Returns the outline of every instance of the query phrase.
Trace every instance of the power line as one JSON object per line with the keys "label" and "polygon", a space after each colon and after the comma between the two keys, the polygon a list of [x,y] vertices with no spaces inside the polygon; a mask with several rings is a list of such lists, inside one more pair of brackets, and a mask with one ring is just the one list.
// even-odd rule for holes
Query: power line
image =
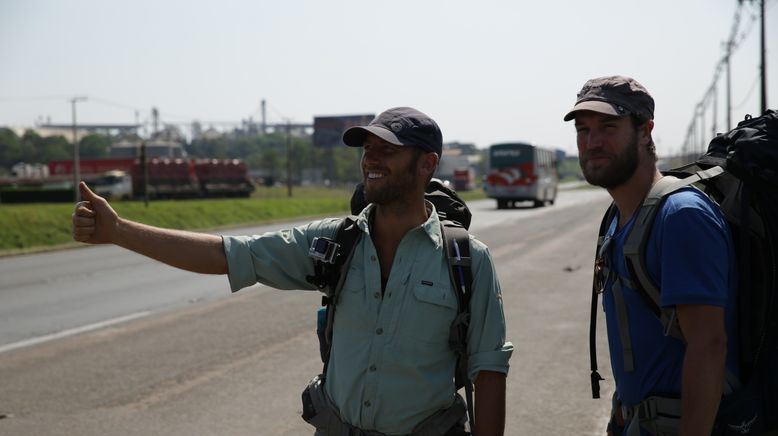
{"label": "power line", "polygon": [[760,81],[761,77],[759,73],[757,73],[749,90],[743,100],[738,104],[733,106],[732,109],[735,110],[742,108],[748,101],[756,88],[756,86]]}
{"label": "power line", "polygon": [[0,101],[7,102],[19,102],[42,101],[47,101],[68,100],[72,96],[62,95],[60,96],[27,96],[5,97],[0,97]]}
{"label": "power line", "polygon": [[134,111],[140,111],[140,109],[136,107],[122,103],[115,102],[110,100],[99,97],[90,96],[90,100],[94,101],[98,103],[106,105],[129,110]]}
{"label": "power line", "polygon": [[[758,16],[753,11],[745,29],[740,32],[741,15],[743,11],[743,1],[739,1],[735,12],[729,37],[724,44],[724,54],[715,67],[712,83],[706,90],[701,100],[695,106],[693,115],[687,131],[686,137],[682,146],[682,153],[687,154],[695,152],[697,140],[697,122],[701,117],[703,124],[706,109],[712,100],[713,104],[717,104],[716,89],[718,81],[722,73],[726,71],[727,79],[727,129],[731,128],[730,118],[732,109],[730,84],[730,65],[732,56],[754,28],[754,24]],[[703,131],[698,140],[704,147],[705,139]],[[712,124],[716,125],[717,119]]]}

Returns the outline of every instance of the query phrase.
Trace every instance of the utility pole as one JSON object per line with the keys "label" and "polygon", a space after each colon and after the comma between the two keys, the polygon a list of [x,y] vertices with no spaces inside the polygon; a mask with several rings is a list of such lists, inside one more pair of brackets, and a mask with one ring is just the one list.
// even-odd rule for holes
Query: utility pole
{"label": "utility pole", "polygon": [[697,124],[698,130],[697,135],[698,143],[695,151],[698,156],[702,153],[703,148],[704,150],[705,137],[706,133],[705,128],[704,111],[700,105],[698,108],[698,119]]}
{"label": "utility pole", "polygon": [[152,139],[156,139],[157,133],[158,135],[159,112],[157,108],[152,106],[153,131],[152,134]]}
{"label": "utility pole", "polygon": [[[767,109],[767,100],[766,77],[766,54],[765,31],[766,24],[765,23],[765,0],[749,0],[752,4],[757,1],[759,9],[761,22],[760,31],[760,56],[761,60],[760,64],[761,90],[761,113],[764,113]],[[738,0],[741,4],[746,0]]]}
{"label": "utility pole", "polygon": [[715,138],[718,132],[717,133],[718,125],[717,127],[718,119],[717,121],[718,113],[718,89],[717,82],[713,84],[712,93],[713,91],[713,111],[711,131],[711,138]]}
{"label": "utility pole", "polygon": [[287,162],[286,169],[288,197],[292,197],[292,186],[291,163],[291,125],[289,120],[287,120],[286,131],[286,150],[287,154],[286,158]]}
{"label": "utility pole", "polygon": [[77,96],[70,99],[72,114],[73,151],[73,164],[74,186],[74,198],[75,202],[80,201],[80,192],[79,188],[80,176],[80,157],[77,130],[76,103],[80,101],[86,101],[87,97],[85,96]]}
{"label": "utility pole", "polygon": [[727,108],[726,112],[727,126],[727,131],[730,131],[732,129],[731,122],[731,113],[732,109],[731,94],[731,63],[730,65],[731,57],[731,45],[732,47],[731,41],[728,43],[726,61],[726,104]]}
{"label": "utility pole", "polygon": [[261,102],[261,134],[264,135],[266,134],[266,103],[265,99],[262,99]]}
{"label": "utility pole", "polygon": [[760,69],[761,77],[761,113],[763,114],[767,109],[766,68],[766,54],[765,31],[765,0],[760,0],[761,30],[761,65]]}

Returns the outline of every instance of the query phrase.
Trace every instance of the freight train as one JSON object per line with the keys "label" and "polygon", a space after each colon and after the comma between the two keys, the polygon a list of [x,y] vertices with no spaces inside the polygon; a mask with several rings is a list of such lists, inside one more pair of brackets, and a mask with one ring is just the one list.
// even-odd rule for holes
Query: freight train
{"label": "freight train", "polygon": [[[113,158],[111,159],[89,159],[81,160],[79,165],[81,178],[94,186],[98,193],[107,197],[120,198],[143,198],[148,187],[148,198],[202,198],[225,197],[248,197],[255,189],[246,165],[241,159],[194,159],[172,158],[152,158],[143,163],[140,159],[126,158]],[[56,160],[48,163],[50,178],[73,177],[73,160]]]}

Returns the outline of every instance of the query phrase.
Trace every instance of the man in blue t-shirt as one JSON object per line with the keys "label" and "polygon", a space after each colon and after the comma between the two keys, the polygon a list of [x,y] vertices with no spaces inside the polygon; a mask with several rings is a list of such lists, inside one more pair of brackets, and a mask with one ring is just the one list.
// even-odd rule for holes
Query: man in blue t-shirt
{"label": "man in blue t-shirt", "polygon": [[633,225],[635,213],[652,187],[662,176],[656,165],[657,159],[652,134],[655,102],[645,88],[633,79],[619,75],[589,80],[580,91],[575,105],[565,117],[565,121],[575,120],[580,164],[587,182],[607,189],[616,206],[616,214],[608,226],[601,253],[608,276],[604,283],[603,306],[605,312],[612,369],[617,384],[608,434],[634,436],[652,434],[710,435],[722,394],[726,374],[737,375],[735,316],[736,273],[732,240],[726,221],[716,205],[694,188],[685,188],[669,196],[658,211],[645,252],[648,275],[659,287],[661,307],[671,309],[686,343],[667,334],[659,319],[636,290],[624,260],[623,245]]}

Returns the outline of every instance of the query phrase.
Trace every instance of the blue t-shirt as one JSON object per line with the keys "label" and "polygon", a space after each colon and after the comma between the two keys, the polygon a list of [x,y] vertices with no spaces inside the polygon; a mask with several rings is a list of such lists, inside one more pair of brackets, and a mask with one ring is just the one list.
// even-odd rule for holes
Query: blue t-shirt
{"label": "blue t-shirt", "polygon": [[[668,307],[683,304],[700,304],[724,307],[728,349],[726,365],[737,376],[736,297],[737,282],[735,256],[729,227],[719,209],[707,196],[692,188],[686,188],[668,196],[658,212],[647,243],[646,262],[648,273],[661,292],[661,306]],[[681,341],[665,335],[660,321],[636,291],[623,287],[633,353],[634,371],[627,373],[624,369],[622,347],[613,293],[609,282],[603,296],[612,369],[616,383],[616,390],[623,405],[632,406],[652,395],[679,397],[681,392],[682,368],[685,346]],[[605,235],[612,238],[608,261],[617,274],[630,279],[623,254],[623,244],[633,226],[634,215],[623,228],[617,231],[618,213]]]}

